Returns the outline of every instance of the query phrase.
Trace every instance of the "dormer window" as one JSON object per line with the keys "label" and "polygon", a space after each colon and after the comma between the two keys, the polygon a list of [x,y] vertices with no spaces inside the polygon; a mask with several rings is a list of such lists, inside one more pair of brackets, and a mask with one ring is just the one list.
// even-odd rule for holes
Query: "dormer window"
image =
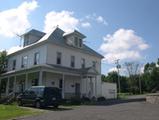
{"label": "dormer window", "polygon": [[76,30],[73,31],[69,33],[64,33],[64,35],[63,35],[66,40],[66,43],[71,46],[77,47],[78,48],[82,48],[83,44],[83,40],[86,36]]}
{"label": "dormer window", "polygon": [[39,40],[46,34],[42,32],[37,30],[32,29],[32,30],[29,31],[25,33],[20,37],[22,37],[24,42],[23,45],[24,47],[32,44],[37,42]]}
{"label": "dormer window", "polygon": [[78,37],[75,37],[74,42],[76,47],[78,47]]}
{"label": "dormer window", "polygon": [[79,39],[79,47],[82,47],[82,39]]}

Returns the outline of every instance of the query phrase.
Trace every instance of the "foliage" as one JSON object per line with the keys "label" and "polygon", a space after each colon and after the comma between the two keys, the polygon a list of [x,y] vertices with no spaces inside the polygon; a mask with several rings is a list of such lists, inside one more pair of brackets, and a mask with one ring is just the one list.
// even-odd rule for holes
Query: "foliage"
{"label": "foliage", "polygon": [[146,64],[144,68],[144,72],[141,77],[143,78],[141,78],[142,80],[143,90],[147,92],[155,92],[159,90],[159,67],[156,65],[159,65],[159,58],[158,60],[155,64],[155,62],[149,63]]}
{"label": "foliage", "polygon": [[7,65],[7,52],[6,51],[2,51],[1,53],[0,51],[0,74],[4,73],[5,71],[6,73],[6,69],[5,69]]}
{"label": "foliage", "polygon": [[[102,81],[105,82],[116,83],[118,88],[118,73],[114,71],[109,73],[108,74],[107,76],[103,75],[102,76]],[[127,77],[123,76],[119,76],[121,87],[121,92],[128,92],[128,82]]]}
{"label": "foliage", "polygon": [[[7,62],[7,52],[6,51],[2,51],[1,53],[0,51],[0,75],[5,72],[6,72]],[[1,97],[1,91],[2,87],[1,89],[2,85],[0,82],[0,99]]]}
{"label": "foliage", "polygon": [[[127,92],[135,94],[139,94],[140,92],[140,87],[142,91],[142,93],[154,92],[159,91],[159,57],[158,60],[155,62],[153,62],[145,64],[143,73],[141,74],[139,70],[141,69],[139,63],[129,62],[125,63],[127,70],[129,76],[119,76],[121,87],[121,92],[127,93]],[[111,72],[107,74],[109,75],[102,75],[102,80],[103,82],[107,82],[116,83],[118,87],[118,81],[117,83],[118,77],[118,76],[117,72]]]}
{"label": "foliage", "polygon": [[105,101],[107,99],[104,97],[98,97],[97,100],[98,102]]}

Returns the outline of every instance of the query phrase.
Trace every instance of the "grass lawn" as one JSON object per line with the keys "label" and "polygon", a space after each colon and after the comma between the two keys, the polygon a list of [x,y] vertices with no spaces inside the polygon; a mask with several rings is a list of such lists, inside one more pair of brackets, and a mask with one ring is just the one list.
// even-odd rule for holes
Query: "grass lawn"
{"label": "grass lawn", "polygon": [[0,120],[7,120],[12,118],[21,117],[19,116],[34,115],[42,112],[39,110],[27,108],[20,107],[16,105],[1,105],[0,103]]}

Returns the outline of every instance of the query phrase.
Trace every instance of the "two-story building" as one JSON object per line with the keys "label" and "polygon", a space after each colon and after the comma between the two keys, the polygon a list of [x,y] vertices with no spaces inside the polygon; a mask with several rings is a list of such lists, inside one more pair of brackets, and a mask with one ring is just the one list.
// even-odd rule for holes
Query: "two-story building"
{"label": "two-story building", "polygon": [[33,86],[38,86],[36,85],[45,86],[51,86],[61,88],[62,92],[63,98],[70,98],[76,96],[80,97],[85,96],[90,98],[94,97],[98,97],[102,95],[101,86],[101,59],[104,57],[83,43],[83,40],[86,36],[75,30],[69,33],[64,32],[64,31],[57,27],[51,32],[47,34],[34,29],[22,35],[23,39],[23,47],[22,49],[8,55],[8,61],[7,72],[1,75],[0,80],[3,95],[7,95],[10,93],[18,93],[23,91]]}

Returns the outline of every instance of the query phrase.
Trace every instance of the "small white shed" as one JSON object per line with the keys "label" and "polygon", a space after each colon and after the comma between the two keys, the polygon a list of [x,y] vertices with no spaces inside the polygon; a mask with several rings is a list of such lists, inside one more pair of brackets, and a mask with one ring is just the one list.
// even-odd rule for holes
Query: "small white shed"
{"label": "small white shed", "polygon": [[116,83],[114,83],[102,82],[102,96],[106,98],[107,99],[116,99],[117,97],[117,87]]}

